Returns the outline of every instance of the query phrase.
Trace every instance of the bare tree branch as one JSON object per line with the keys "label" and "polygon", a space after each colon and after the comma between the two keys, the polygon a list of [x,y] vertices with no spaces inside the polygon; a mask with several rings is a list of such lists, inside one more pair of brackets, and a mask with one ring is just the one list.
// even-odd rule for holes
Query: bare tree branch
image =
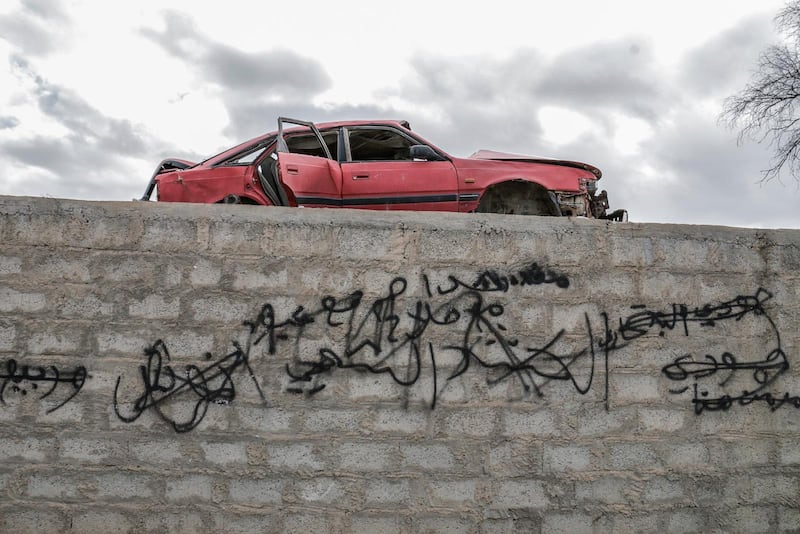
{"label": "bare tree branch", "polygon": [[719,120],[732,129],[739,130],[738,139],[740,143],[747,138],[760,142],[767,142],[774,152],[770,167],[763,171],[763,181],[778,177],[782,169],[786,168],[796,180],[800,181],[800,0],[792,0],[776,15],[775,22],[777,29],[785,38],[785,43],[769,46],[760,56],[756,70],[750,81],[741,92],[726,99]]}

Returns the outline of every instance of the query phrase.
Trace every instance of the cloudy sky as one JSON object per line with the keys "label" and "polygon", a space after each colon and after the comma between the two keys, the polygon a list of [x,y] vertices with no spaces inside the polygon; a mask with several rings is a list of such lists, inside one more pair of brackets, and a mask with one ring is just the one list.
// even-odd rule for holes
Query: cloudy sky
{"label": "cloudy sky", "polygon": [[608,190],[612,208],[627,207],[632,221],[800,228],[800,192],[793,178],[761,184],[759,172],[770,164],[770,147],[753,142],[737,145],[736,134],[716,123],[722,100],[744,87],[763,48],[777,39],[772,20],[783,0],[680,0],[645,2],[641,0],[530,2],[500,0],[456,3],[409,0],[389,3],[345,0],[290,2],[147,0],[114,3],[103,0],[3,0],[0,10],[0,194],[125,201],[141,195],[156,164],[167,155],[196,160],[276,127],[278,114],[317,121],[363,118],[409,119],[413,129],[453,155],[466,156],[481,148],[588,161],[604,170],[601,187]]}

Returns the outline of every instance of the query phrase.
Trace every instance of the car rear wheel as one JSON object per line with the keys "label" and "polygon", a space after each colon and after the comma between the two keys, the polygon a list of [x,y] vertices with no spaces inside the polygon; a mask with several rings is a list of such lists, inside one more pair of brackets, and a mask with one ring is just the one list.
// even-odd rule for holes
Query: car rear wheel
{"label": "car rear wheel", "polygon": [[544,188],[536,184],[520,181],[506,182],[490,187],[483,195],[475,212],[492,213],[526,215],[555,216],[559,215],[557,207],[551,199],[549,192]]}

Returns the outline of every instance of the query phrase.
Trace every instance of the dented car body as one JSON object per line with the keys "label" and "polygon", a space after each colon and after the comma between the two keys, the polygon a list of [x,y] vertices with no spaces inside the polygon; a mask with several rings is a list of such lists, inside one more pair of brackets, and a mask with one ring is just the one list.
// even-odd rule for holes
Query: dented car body
{"label": "dented car body", "polygon": [[157,200],[171,202],[236,203],[283,206],[474,212],[583,217],[624,220],[624,209],[609,213],[606,191],[597,192],[596,182],[602,177],[600,169],[585,163],[481,150],[467,158],[453,157],[412,131],[406,121],[353,121],[318,124],[280,117],[278,121],[278,130],[250,140],[199,163],[176,159],[164,160],[159,164],[142,199],[147,201],[157,187]]}

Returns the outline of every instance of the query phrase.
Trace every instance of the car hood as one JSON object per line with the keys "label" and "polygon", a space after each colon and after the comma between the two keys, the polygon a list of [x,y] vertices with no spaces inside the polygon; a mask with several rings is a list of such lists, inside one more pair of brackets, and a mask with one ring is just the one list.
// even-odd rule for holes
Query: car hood
{"label": "car hood", "polygon": [[468,157],[472,159],[528,162],[567,166],[583,169],[592,172],[597,179],[601,178],[602,172],[597,167],[581,162],[538,156],[532,156],[501,152],[490,150],[480,149]]}

